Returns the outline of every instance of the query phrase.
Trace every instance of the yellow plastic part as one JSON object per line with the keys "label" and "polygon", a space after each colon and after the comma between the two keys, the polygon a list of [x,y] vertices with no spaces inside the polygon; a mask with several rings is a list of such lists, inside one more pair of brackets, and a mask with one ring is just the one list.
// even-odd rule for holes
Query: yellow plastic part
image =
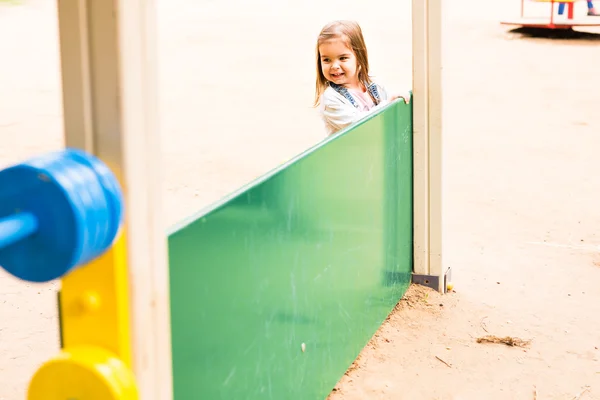
{"label": "yellow plastic part", "polygon": [[36,372],[30,383],[27,396],[27,400],[138,400],[138,394],[134,376],[129,368],[118,358],[109,352],[99,348],[83,346],[62,351],[57,357],[47,362]]}
{"label": "yellow plastic part", "polygon": [[60,299],[62,333],[63,345],[65,349],[80,346],[93,346],[107,350],[122,360],[126,366],[131,367],[131,352],[130,333],[129,304],[125,234],[121,233],[110,250],[97,259],[85,266],[78,268],[63,278]]}

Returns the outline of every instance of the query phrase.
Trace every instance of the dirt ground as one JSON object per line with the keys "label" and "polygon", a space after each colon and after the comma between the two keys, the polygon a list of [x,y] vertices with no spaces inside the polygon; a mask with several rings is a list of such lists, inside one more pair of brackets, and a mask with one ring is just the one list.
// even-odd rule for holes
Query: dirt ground
{"label": "dirt ground", "polygon": [[[377,399],[478,399],[600,399],[600,180],[595,171],[600,171],[600,86],[598,38],[551,40],[514,35],[497,22],[518,14],[518,0],[483,3],[477,0],[446,0],[444,14],[444,262],[453,269],[454,292],[444,296],[413,286],[331,395],[330,400]],[[365,2],[333,0],[325,5],[309,0],[299,10],[286,2],[225,3],[213,1],[159,0],[161,123],[166,173],[165,191],[166,219],[170,224],[213,201],[322,139],[323,130],[311,106],[313,83],[313,40],[322,24],[332,19],[355,18],[363,25],[375,74],[393,87],[404,88],[410,84],[410,7],[397,1],[383,0],[374,9]],[[0,3],[0,166],[63,146],[55,2],[27,0],[17,4]],[[27,382],[38,365],[57,351],[56,284],[28,285],[0,273],[0,400],[23,400]],[[476,342],[482,335],[509,336],[531,341],[526,347]],[[528,4],[529,13],[542,15],[546,5]],[[577,3],[579,13],[586,5]]]}

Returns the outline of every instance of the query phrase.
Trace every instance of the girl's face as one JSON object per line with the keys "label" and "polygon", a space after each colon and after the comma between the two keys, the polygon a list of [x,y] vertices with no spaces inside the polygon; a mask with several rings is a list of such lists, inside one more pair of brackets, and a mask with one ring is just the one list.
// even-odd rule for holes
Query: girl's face
{"label": "girl's face", "polygon": [[327,80],[336,84],[350,88],[359,89],[357,58],[353,51],[347,46],[345,41],[340,38],[336,38],[325,41],[319,46],[319,50],[322,72]]}

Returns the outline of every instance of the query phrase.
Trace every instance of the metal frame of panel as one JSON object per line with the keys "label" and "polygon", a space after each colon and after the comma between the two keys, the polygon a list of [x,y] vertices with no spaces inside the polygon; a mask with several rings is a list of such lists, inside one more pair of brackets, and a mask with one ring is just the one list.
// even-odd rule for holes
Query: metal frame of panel
{"label": "metal frame of panel", "polygon": [[442,0],[412,0],[413,32],[413,92],[414,96],[413,117],[414,218],[414,274],[423,278],[424,283],[431,276],[430,282],[437,282],[434,288],[441,292],[445,292],[445,276],[447,271],[442,264],[442,83],[441,79],[442,63]]}

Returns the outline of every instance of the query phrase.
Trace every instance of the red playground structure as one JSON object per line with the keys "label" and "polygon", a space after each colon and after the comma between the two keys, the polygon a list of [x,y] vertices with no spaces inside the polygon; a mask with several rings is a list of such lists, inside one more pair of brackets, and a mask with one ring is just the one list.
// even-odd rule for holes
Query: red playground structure
{"label": "red playground structure", "polygon": [[[600,26],[600,18],[595,15],[575,18],[574,11],[575,0],[530,0],[536,2],[541,2],[550,3],[550,12],[548,17],[535,17],[525,16],[525,0],[521,0],[521,11],[520,18],[506,21],[501,21],[501,24],[523,27],[549,29],[571,29],[574,27],[587,27]],[[563,14],[566,7],[567,13],[566,19]],[[555,9],[558,9],[558,15],[555,15]]]}

